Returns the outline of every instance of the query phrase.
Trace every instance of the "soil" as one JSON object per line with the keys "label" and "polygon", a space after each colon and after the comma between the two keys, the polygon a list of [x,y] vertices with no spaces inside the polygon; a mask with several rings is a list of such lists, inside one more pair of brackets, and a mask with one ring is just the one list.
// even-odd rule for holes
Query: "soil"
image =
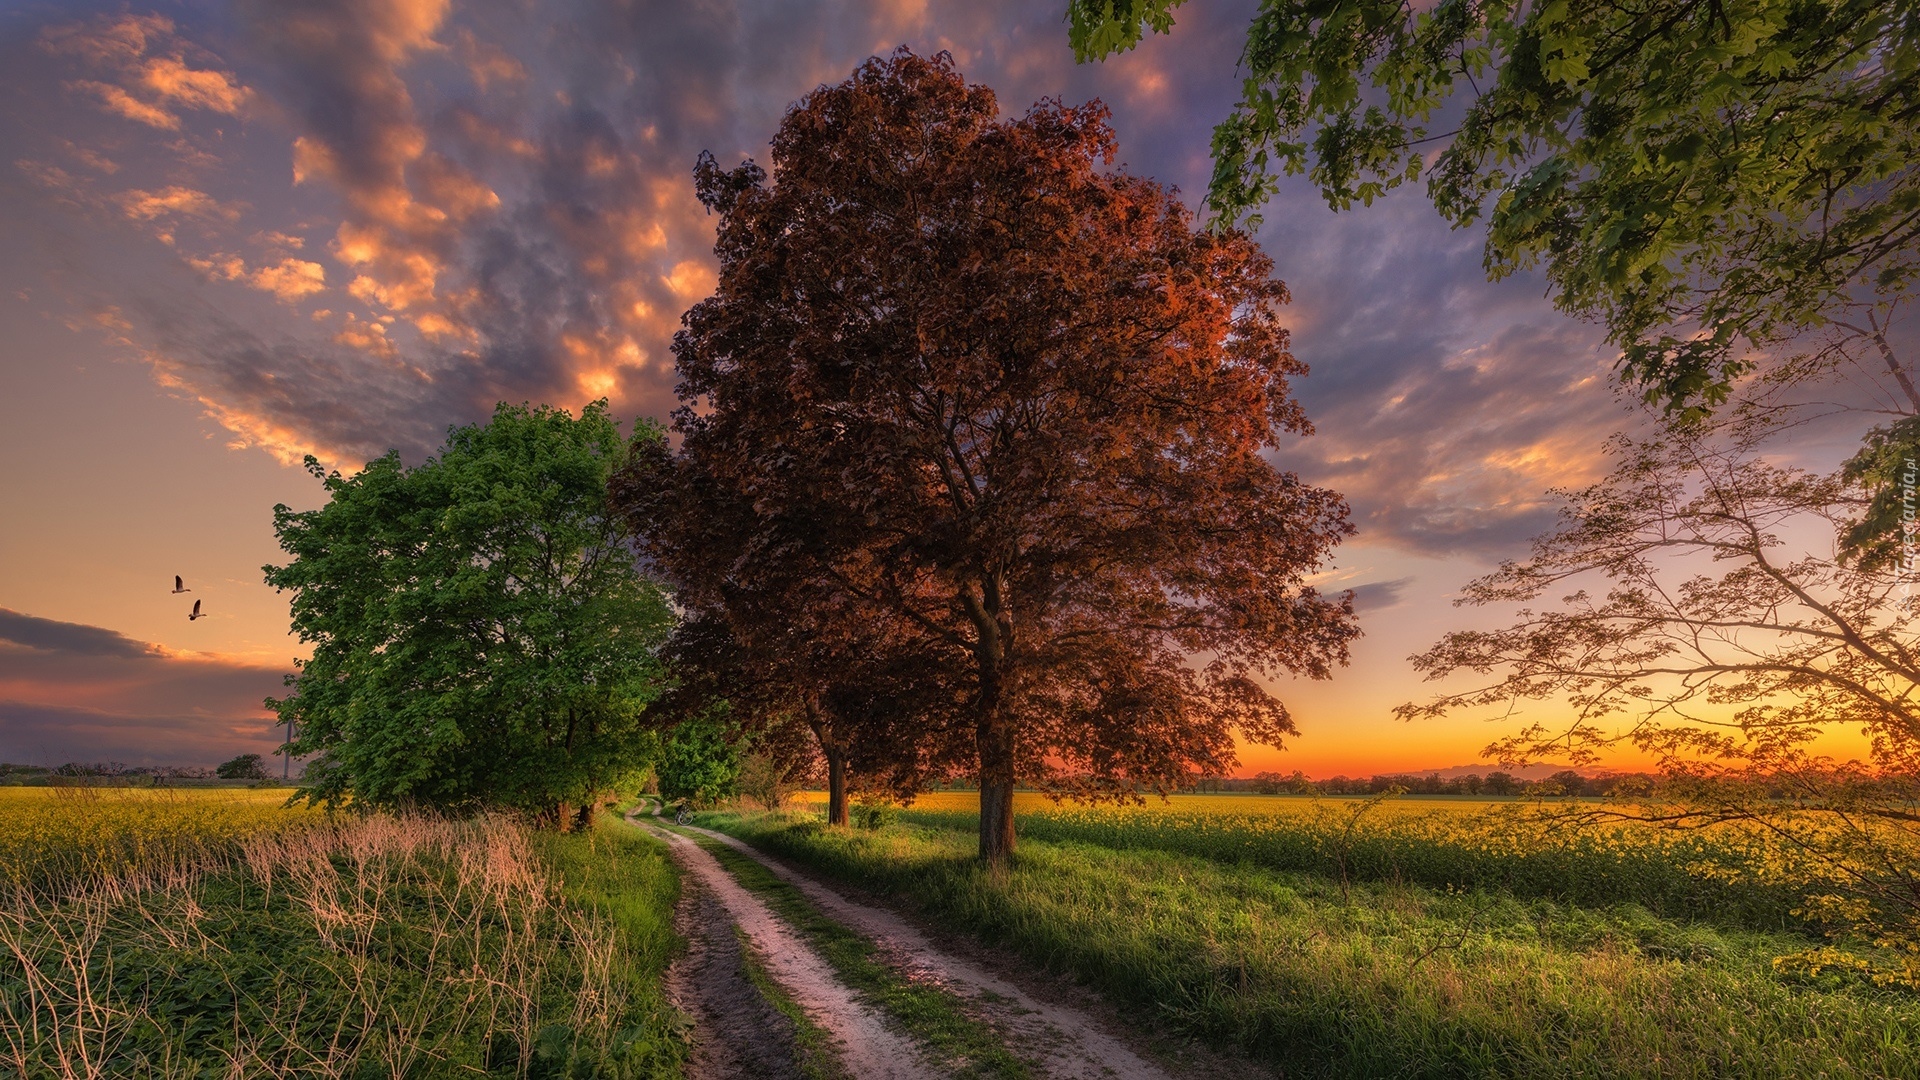
{"label": "soil", "polygon": [[[1242,1056],[1156,1036],[1147,1025],[1132,1022],[1082,986],[1040,972],[1004,953],[915,922],[900,913],[856,900],[726,834],[683,826],[748,855],[797,888],[826,915],[875,942],[885,961],[909,979],[935,983],[963,1000],[968,1011],[991,1026],[1015,1054],[1035,1065],[1037,1074],[1056,1080],[1251,1080],[1276,1073]],[[768,972],[819,1026],[835,1036],[843,1064],[856,1080],[916,1080],[937,1075],[915,1044],[886,1025],[875,1011],[857,1000],[797,934],[727,873],[712,856],[682,834],[655,828],[686,872],[687,896],[704,896],[698,915],[681,918],[714,941],[731,941],[732,923],[739,926],[765,959]],[[775,1029],[788,1071],[752,1071],[743,1052],[690,1075],[696,1080],[741,1076],[792,1076],[792,1023],[770,1008],[738,972],[750,1002],[700,1013],[688,1008],[713,1043],[729,1042],[740,1028]],[[698,975],[688,974],[726,988],[728,975]],[[696,1035],[696,1069],[701,1068],[702,1036]],[[737,973],[740,963],[736,948],[726,951]]]}
{"label": "soil", "polygon": [[[696,882],[711,896],[762,957],[767,972],[817,1025],[834,1038],[840,1062],[853,1080],[937,1080],[938,1074],[925,1063],[922,1051],[914,1042],[888,1027],[878,1012],[857,999],[833,974],[830,967],[795,932],[758,899],[739,885],[710,854],[683,835],[654,827],[683,869],[689,889]],[[762,1074],[748,1071],[711,1073],[711,1077],[799,1075],[795,1072]],[[731,1041],[732,1035],[717,1032],[709,1020],[705,1042]],[[717,1021],[723,1025],[753,1024],[751,1017],[735,1015]],[[788,1042],[791,1049],[791,1024],[776,1013]],[[696,1047],[702,1043],[703,1036],[696,1034]]]}
{"label": "soil", "polygon": [[936,947],[927,935],[895,913],[857,902],[731,837],[707,830],[692,829],[751,856],[800,890],[829,917],[876,942],[887,962],[910,978],[936,983],[962,999],[1004,1036],[1011,1051],[1040,1065],[1043,1076],[1064,1080],[1172,1080],[1172,1075],[1122,1042],[1080,1010],[1029,993],[1025,988],[977,963]]}
{"label": "soil", "polygon": [[676,929],[688,941],[688,950],[667,972],[668,993],[674,1004],[693,1021],[692,1054],[685,1073],[689,1080],[731,1080],[740,1076],[773,1080],[803,1080],[797,1061],[794,1024],[770,1005],[748,978],[729,912],[713,893],[696,879],[686,878],[675,914]]}

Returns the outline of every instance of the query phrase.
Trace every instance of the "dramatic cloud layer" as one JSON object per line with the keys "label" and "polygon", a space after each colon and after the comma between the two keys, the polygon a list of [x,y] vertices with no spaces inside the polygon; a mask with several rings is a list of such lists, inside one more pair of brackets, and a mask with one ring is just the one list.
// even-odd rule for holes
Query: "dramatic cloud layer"
{"label": "dramatic cloud layer", "polygon": [[[950,50],[967,76],[994,88],[1005,113],[1050,96],[1111,105],[1124,168],[1181,187],[1193,203],[1208,177],[1208,131],[1236,95],[1235,66],[1255,0],[1182,7],[1177,32],[1100,65],[1073,64],[1058,4],[991,0],[236,0],[228,5],[126,5],[117,1],[0,12],[0,240],[11,282],[0,304],[0,340],[18,341],[63,324],[100,357],[138,363],[167,394],[189,402],[240,455],[296,464],[307,453],[348,471],[393,446],[415,462],[436,448],[448,426],[483,419],[500,399],[576,406],[606,396],[621,416],[664,416],[674,404],[670,343],[680,315],[713,285],[712,223],[691,193],[695,155],[760,159],[786,107],[877,52]],[[1359,586],[1363,617],[1392,607],[1391,648],[1353,679],[1380,694],[1420,694],[1400,659],[1454,619],[1443,595],[1551,521],[1548,488],[1591,478],[1602,436],[1630,420],[1614,400],[1596,331],[1554,314],[1533,277],[1486,284],[1476,235],[1450,232],[1415,189],[1336,216],[1305,183],[1287,184],[1259,235],[1293,294],[1293,348],[1314,372],[1297,386],[1319,433],[1281,448],[1282,464],[1347,494],[1361,530],[1326,583]],[[257,700],[278,688],[278,670],[166,654],[96,627],[12,615],[0,623],[1,721],[2,754],[83,755],[96,734],[127,725],[125,760],[224,756],[269,740]],[[219,611],[238,647],[274,653],[284,607],[238,591],[257,587],[259,558],[233,556],[197,571],[231,583]],[[87,591],[95,572],[48,540],[39,570]],[[0,579],[0,602],[58,615],[43,598],[29,602]],[[19,537],[58,531],[57,512],[25,521]],[[67,614],[100,622],[104,601]],[[24,367],[47,362],[25,352],[3,360]]]}
{"label": "dramatic cloud layer", "polygon": [[35,617],[0,608],[0,643],[16,645],[38,651],[88,656],[145,659],[161,655],[155,646],[139,642],[111,630]]}
{"label": "dramatic cloud layer", "polygon": [[[447,425],[481,417],[501,398],[577,404],[606,395],[624,412],[662,415],[672,405],[669,343],[680,313],[711,286],[711,223],[692,197],[688,167],[703,148],[728,159],[759,154],[787,104],[877,50],[951,47],[970,76],[995,87],[1010,111],[1046,95],[1109,97],[1131,169],[1195,187],[1204,176],[1204,126],[1220,113],[1244,12],[1186,19],[1178,35],[1104,66],[1072,66],[1056,13],[1021,5],[565,3],[261,0],[240,4],[233,20],[192,26],[137,10],[55,21],[13,40],[14,80],[57,102],[58,123],[16,120],[17,180],[84,222],[105,251],[138,244],[157,271],[135,283],[81,263],[65,298],[110,337],[143,354],[163,382],[194,398],[241,443],[296,461],[305,452],[350,467],[395,445],[414,458],[430,451]],[[1553,316],[1523,282],[1496,289],[1483,283],[1472,237],[1450,234],[1415,194],[1337,220],[1304,188],[1282,196],[1263,235],[1300,300],[1298,348],[1316,372],[1302,387],[1323,433],[1290,462],[1351,493],[1368,534],[1436,553],[1514,541],[1543,522],[1542,488],[1578,471],[1609,424],[1593,333]]]}
{"label": "dramatic cloud layer", "polygon": [[203,656],[174,654],[102,628],[35,617],[0,608],[0,760],[51,764],[112,759],[131,765],[168,764],[211,764],[245,752],[271,753],[278,742],[263,699],[281,689],[282,669]]}

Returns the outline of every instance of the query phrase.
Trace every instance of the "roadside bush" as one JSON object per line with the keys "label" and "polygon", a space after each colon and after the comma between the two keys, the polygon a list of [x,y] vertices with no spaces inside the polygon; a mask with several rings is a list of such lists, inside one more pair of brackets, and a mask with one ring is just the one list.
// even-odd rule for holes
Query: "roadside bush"
{"label": "roadside bush", "polygon": [[899,817],[899,809],[890,801],[874,798],[862,798],[850,809],[850,818],[856,827],[868,830],[876,830],[894,822]]}

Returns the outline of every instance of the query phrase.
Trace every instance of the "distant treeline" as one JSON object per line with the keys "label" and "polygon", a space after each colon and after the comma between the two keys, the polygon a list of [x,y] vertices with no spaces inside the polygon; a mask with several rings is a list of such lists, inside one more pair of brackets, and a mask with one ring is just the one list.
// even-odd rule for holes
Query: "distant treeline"
{"label": "distant treeline", "polygon": [[1648,773],[1619,773],[1585,776],[1569,769],[1535,781],[1495,770],[1484,775],[1475,773],[1444,778],[1437,774],[1382,774],[1358,778],[1340,776],[1314,781],[1298,770],[1290,775],[1262,771],[1251,778],[1206,777],[1197,779],[1188,790],[1194,793],[1232,793],[1324,795],[1379,795],[1397,789],[1407,794],[1428,795],[1486,796],[1550,795],[1589,796],[1650,793],[1658,785],[1658,778]]}
{"label": "distant treeline", "polygon": [[[1585,776],[1570,769],[1539,779],[1528,779],[1500,771],[1443,778],[1438,774],[1381,774],[1360,778],[1341,776],[1316,781],[1297,771],[1290,775],[1264,771],[1250,778],[1198,777],[1180,791],[1189,794],[1285,794],[1339,796],[1382,794],[1396,789],[1406,794],[1473,796],[1594,796],[1650,794],[1663,785],[1663,778],[1647,773],[1613,773]],[[950,780],[932,785],[932,790],[977,790],[971,780]]]}
{"label": "distant treeline", "polygon": [[68,762],[54,767],[0,762],[0,785],[41,785],[68,782],[113,786],[163,786],[177,782],[229,780],[258,780],[270,777],[259,754],[242,756],[217,767],[193,765],[133,766],[118,762]]}
{"label": "distant treeline", "polygon": [[70,762],[51,767],[0,762],[0,779],[37,777],[102,778],[163,777],[168,778],[201,779],[215,777],[214,769],[202,766],[131,766],[118,762]]}

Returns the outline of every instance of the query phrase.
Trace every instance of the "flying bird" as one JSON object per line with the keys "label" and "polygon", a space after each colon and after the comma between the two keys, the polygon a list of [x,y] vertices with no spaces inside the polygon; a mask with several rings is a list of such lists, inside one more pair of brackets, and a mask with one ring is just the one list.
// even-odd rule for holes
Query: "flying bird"
{"label": "flying bird", "polygon": [[199,619],[197,618],[205,617],[201,611],[201,600],[195,600],[192,611],[189,615],[189,620],[192,621]]}
{"label": "flying bird", "polygon": [[191,590],[185,587],[181,576],[176,575],[174,579],[174,585],[173,594],[183,593]]}

